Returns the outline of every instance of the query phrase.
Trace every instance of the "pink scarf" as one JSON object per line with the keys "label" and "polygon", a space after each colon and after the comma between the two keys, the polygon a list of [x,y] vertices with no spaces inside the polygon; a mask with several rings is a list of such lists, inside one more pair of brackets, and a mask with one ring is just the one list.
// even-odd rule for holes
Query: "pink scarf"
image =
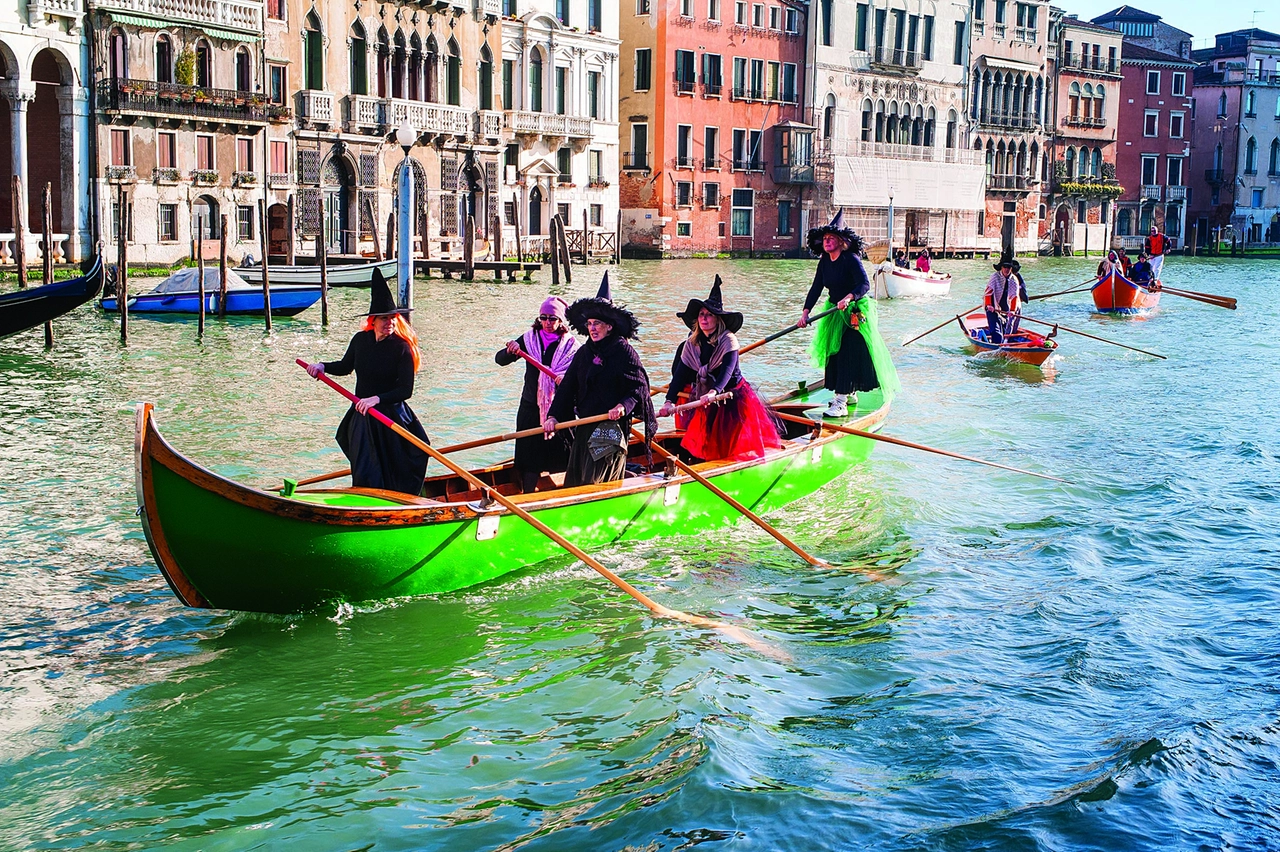
{"label": "pink scarf", "polygon": [[[578,345],[578,339],[568,332],[558,336],[559,342],[548,367],[558,377],[563,377],[571,362]],[[556,390],[556,384],[547,374],[539,370],[537,397],[540,413],[540,421],[545,421]],[[527,352],[540,363],[543,363],[543,357],[548,346],[555,341],[555,338],[544,343],[544,333],[539,329],[529,329],[522,337]]]}

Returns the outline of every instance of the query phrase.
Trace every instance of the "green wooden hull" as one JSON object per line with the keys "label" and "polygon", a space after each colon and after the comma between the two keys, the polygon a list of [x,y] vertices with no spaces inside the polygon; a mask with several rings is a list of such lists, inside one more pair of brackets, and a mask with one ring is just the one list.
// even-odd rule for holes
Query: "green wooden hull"
{"label": "green wooden hull", "polygon": [[[136,445],[139,500],[151,552],[176,594],[188,605],[277,613],[300,612],[337,601],[353,602],[447,592],[483,583],[564,553],[555,543],[506,510],[485,511],[478,503],[422,501],[401,505],[390,495],[347,489],[297,492],[290,498],[244,486],[213,474],[177,453],[161,437],[146,405],[139,406]],[[590,550],[618,542],[684,534],[742,521],[736,511],[689,477],[650,475],[610,485],[541,492],[518,499],[523,508],[580,547]],[[870,455],[872,440],[825,432],[788,443],[782,451],[758,461],[701,466],[698,471],[747,506],[764,513],[811,493]],[[886,405],[848,424],[865,429],[878,427],[888,410]]]}

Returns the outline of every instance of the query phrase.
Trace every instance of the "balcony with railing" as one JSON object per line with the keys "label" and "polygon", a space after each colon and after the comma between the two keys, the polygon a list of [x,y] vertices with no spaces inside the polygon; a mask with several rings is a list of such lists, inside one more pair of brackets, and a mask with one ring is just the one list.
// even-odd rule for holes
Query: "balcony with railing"
{"label": "balcony with railing", "polygon": [[739,171],[764,172],[764,167],[763,159],[759,156],[753,157],[742,157],[734,156],[732,163],[732,170]]}
{"label": "balcony with railing", "polygon": [[703,94],[704,98],[718,98],[721,96],[722,84],[718,82],[712,83],[705,82],[702,84]]}
{"label": "balcony with railing", "polygon": [[591,138],[593,134],[593,121],[589,118],[551,113],[513,110],[505,112],[506,126],[517,135],[577,138]]}
{"label": "balcony with railing", "polygon": [[1018,129],[1034,129],[1040,126],[1039,118],[1033,112],[1024,112],[981,110],[977,118],[977,124],[985,126]]}
{"label": "balcony with railing", "polygon": [[631,151],[622,153],[621,162],[621,168],[624,170],[636,170],[649,171],[650,167],[650,156],[648,151]]}
{"label": "balcony with railing", "polygon": [[250,123],[288,120],[291,114],[287,107],[269,103],[261,93],[233,90],[226,90],[124,78],[100,80],[97,86],[97,105],[99,110],[127,114],[147,114],[191,119]]}
{"label": "balcony with railing", "polygon": [[817,142],[819,153],[825,155],[863,157],[930,162],[940,162],[969,165],[980,165],[985,162],[984,151],[959,148],[938,148],[931,146],[906,145],[893,143],[883,143],[845,139],[828,139]]}
{"label": "balcony with railing", "polygon": [[1000,174],[988,174],[987,179],[987,188],[991,190],[1024,192],[1032,189],[1034,181],[1026,175]]}
{"label": "balcony with railing", "polygon": [[672,167],[676,169],[685,170],[691,170],[695,168],[695,161],[692,155],[687,154],[683,155],[677,155],[672,161]]}
{"label": "balcony with railing", "polygon": [[261,33],[263,24],[263,3],[251,0],[96,0],[95,8],[99,10],[139,14],[176,24],[192,23],[252,33]]}
{"label": "balcony with railing", "polygon": [[872,64],[906,71],[918,71],[922,64],[922,55],[918,51],[899,48],[892,48],[884,46],[877,46],[871,52],[870,60]]}
{"label": "balcony with railing", "polygon": [[1106,128],[1106,120],[1102,117],[1067,115],[1062,120],[1062,124],[1067,127],[1088,129],[1089,128]]}
{"label": "balcony with railing", "polygon": [[488,110],[481,110],[476,113],[476,135],[482,139],[500,139],[503,123],[503,115],[500,111]]}
{"label": "balcony with railing", "polygon": [[1215,169],[1205,169],[1205,181],[1211,185],[1222,185],[1225,181],[1225,174],[1224,169],[1219,168]]}
{"label": "balcony with railing", "polygon": [[406,123],[418,132],[433,135],[451,135],[464,137],[472,134],[474,125],[473,111],[464,107],[395,98],[382,100],[386,127],[400,127]]}
{"label": "balcony with railing", "polygon": [[297,93],[298,103],[298,119],[310,127],[328,128],[334,123],[334,94],[318,90],[302,90]]}
{"label": "balcony with railing", "polygon": [[815,181],[814,168],[813,164],[791,164],[789,165],[774,165],[772,171],[773,183],[778,184],[812,185]]}
{"label": "balcony with railing", "polygon": [[1165,188],[1166,197],[1166,201],[1170,202],[1181,201],[1185,201],[1187,197],[1187,186],[1170,185]]}
{"label": "balcony with railing", "polygon": [[377,133],[382,129],[384,115],[381,99],[367,95],[350,95],[346,97],[347,107],[347,130],[352,131],[364,130]]}
{"label": "balcony with railing", "polygon": [[1059,68],[1066,70],[1070,70],[1100,74],[1119,75],[1120,71],[1117,62],[1110,61],[1108,57],[1079,54],[1064,54],[1059,57]]}
{"label": "balcony with railing", "polygon": [[47,19],[54,20],[61,18],[71,21],[75,27],[83,15],[83,5],[81,0],[28,0],[27,6],[30,23],[35,26]]}
{"label": "balcony with railing", "polygon": [[1160,201],[1162,194],[1160,185],[1147,185],[1143,184],[1141,188],[1140,196],[1142,200],[1149,200]]}
{"label": "balcony with railing", "polygon": [[696,87],[696,79],[692,76],[684,75],[678,70],[673,74],[674,82],[674,92],[678,95],[693,95]]}

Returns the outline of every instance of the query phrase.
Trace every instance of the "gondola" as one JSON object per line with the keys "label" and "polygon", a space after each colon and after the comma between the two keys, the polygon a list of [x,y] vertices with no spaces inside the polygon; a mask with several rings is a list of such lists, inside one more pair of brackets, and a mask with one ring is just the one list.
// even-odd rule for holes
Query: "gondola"
{"label": "gondola", "polygon": [[1042,365],[1056,352],[1058,345],[1056,340],[1030,331],[1021,330],[1005,335],[1001,342],[995,343],[989,337],[986,312],[978,311],[956,319],[968,341],[982,353],[988,353],[1038,366]]}
{"label": "gondola", "polygon": [[[397,273],[397,259],[393,259],[357,264],[338,264],[326,266],[326,282],[329,287],[370,287],[374,269],[380,271],[386,280],[395,280]],[[320,267],[316,265],[273,265],[269,266],[269,280],[272,287],[287,284],[320,287]],[[261,286],[262,281],[262,264],[236,266],[234,271],[247,282]]]}
{"label": "gondola", "polygon": [[1114,270],[1103,276],[1090,288],[1097,312],[1131,315],[1150,310],[1156,307],[1161,295],[1158,289],[1152,289],[1130,281],[1119,271]]}
{"label": "gondola", "polygon": [[101,254],[94,261],[88,272],[77,278],[21,290],[0,295],[0,338],[43,325],[47,321],[59,317],[92,300],[101,290],[105,277],[105,268]]}
{"label": "gondola", "polygon": [[[453,474],[428,476],[421,496],[354,487],[272,491],[247,486],[218,475],[182,455],[161,436],[150,404],[139,404],[136,413],[136,485],[143,528],[157,565],[179,599],[189,606],[288,614],[333,604],[448,592],[484,583],[564,553],[552,541]],[[651,466],[641,443],[631,447],[627,478],[615,483],[565,488],[546,476],[534,493],[521,494],[510,463],[476,469],[471,472],[580,547],[589,550],[624,541],[688,534],[729,524],[741,516],[691,478],[655,459]],[[756,512],[768,512],[815,491],[870,455],[872,440],[829,430],[815,420],[811,427],[791,423],[782,447],[754,460],[703,462],[697,471]],[[878,430],[889,410],[873,391],[845,424],[865,430]],[[656,438],[675,452],[680,434]]]}

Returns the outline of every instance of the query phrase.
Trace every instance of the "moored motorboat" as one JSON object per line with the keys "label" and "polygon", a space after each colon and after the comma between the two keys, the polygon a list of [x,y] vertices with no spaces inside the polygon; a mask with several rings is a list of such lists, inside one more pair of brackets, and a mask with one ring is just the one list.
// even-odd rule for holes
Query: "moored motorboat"
{"label": "moored motorboat", "polygon": [[0,338],[42,325],[47,321],[59,317],[92,300],[102,287],[105,276],[105,267],[100,254],[85,274],[76,278],[18,290],[0,295]]}
{"label": "moored motorboat", "polygon": [[1114,270],[1103,276],[1091,287],[1091,294],[1097,311],[1102,313],[1135,314],[1155,308],[1160,300],[1160,290],[1146,287],[1131,281],[1118,271]]}
{"label": "moored motorboat", "polygon": [[[176,272],[148,292],[130,296],[128,304],[130,313],[198,313],[200,308],[199,271],[194,268],[185,268]],[[227,270],[226,315],[260,315],[264,313],[265,298],[260,284],[254,285],[244,280],[233,270]],[[276,284],[272,282],[270,290],[272,316],[294,316],[320,300],[321,290],[319,286],[291,284]],[[218,312],[220,293],[219,270],[215,267],[205,270],[205,310],[209,315]],[[117,297],[111,296],[102,300],[103,310],[118,311]]]}
{"label": "moored motorboat", "polygon": [[[373,273],[376,269],[388,280],[395,280],[397,272],[397,259],[355,264],[333,264],[326,267],[325,276],[328,287],[370,287]],[[273,265],[269,266],[269,282],[273,289],[280,284],[321,286],[321,271],[319,265]],[[234,271],[243,279],[252,284],[262,285],[262,268],[261,264],[237,266]]]}
{"label": "moored motorboat", "polygon": [[897,298],[948,295],[951,284],[951,276],[945,273],[925,272],[897,267],[887,261],[878,266],[873,276],[874,280],[873,294],[874,298]]}
{"label": "moored motorboat", "polygon": [[[300,612],[337,601],[351,602],[447,592],[483,583],[563,553],[550,539],[451,473],[428,477],[421,497],[365,488],[322,488],[276,492],[249,487],[215,474],[178,453],[160,434],[149,403],[137,407],[135,448],[137,492],[144,530],[157,564],[176,595],[189,606],[282,613]],[[589,550],[618,542],[692,533],[734,522],[740,515],[689,476],[665,468],[659,460],[650,468],[642,446],[634,443],[629,476],[616,483],[563,488],[546,476],[538,491],[521,495],[510,464],[475,469],[474,474],[575,544]],[[870,455],[870,439],[835,432],[814,421],[811,428],[792,425],[782,447],[754,460],[709,462],[696,465],[697,471],[744,504],[763,514],[811,493]],[[888,414],[887,403],[861,408],[845,425],[867,430],[877,430]],[[864,406],[880,394],[865,394]],[[673,450],[680,437],[668,437]]]}
{"label": "moored motorboat", "polygon": [[956,318],[970,343],[980,351],[1038,366],[1042,365],[1056,352],[1058,344],[1051,336],[1047,337],[1027,330],[1019,330],[1006,335],[998,344],[990,339],[986,314],[980,311]]}

